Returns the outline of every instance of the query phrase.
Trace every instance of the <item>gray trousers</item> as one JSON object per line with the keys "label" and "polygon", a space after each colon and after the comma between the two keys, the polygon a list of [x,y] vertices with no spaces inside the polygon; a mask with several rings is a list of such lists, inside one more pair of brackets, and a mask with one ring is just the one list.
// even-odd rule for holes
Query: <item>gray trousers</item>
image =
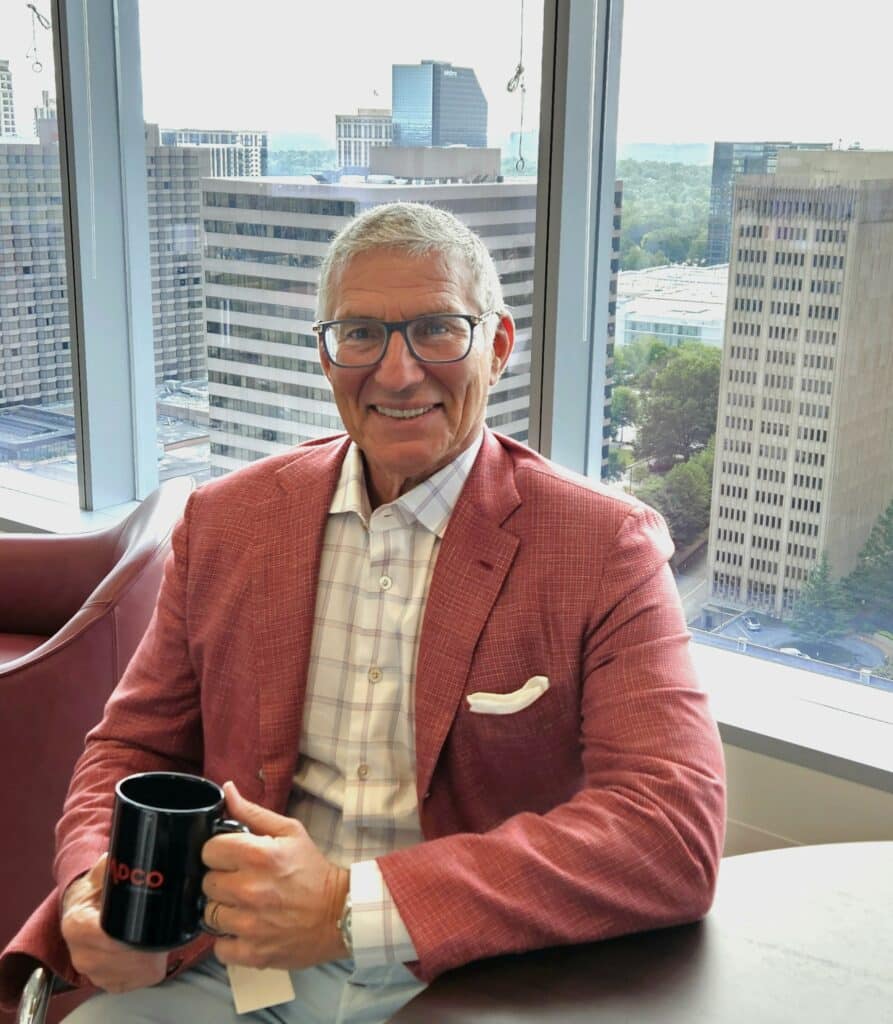
{"label": "gray trousers", "polygon": [[352,961],[338,961],[290,973],[296,994],[294,1001],[244,1015],[236,1014],[225,968],[213,956],[194,968],[156,986],[121,994],[101,993],[87,1001],[65,1018],[67,1024],[240,1024],[382,1024],[425,987],[402,965],[354,970]]}

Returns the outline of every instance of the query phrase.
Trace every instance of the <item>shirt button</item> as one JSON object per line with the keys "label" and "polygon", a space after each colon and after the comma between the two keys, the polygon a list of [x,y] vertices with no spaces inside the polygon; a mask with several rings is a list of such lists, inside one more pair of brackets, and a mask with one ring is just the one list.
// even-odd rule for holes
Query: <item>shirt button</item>
{"label": "shirt button", "polygon": [[387,591],[391,589],[393,582],[390,576],[386,575],[382,575],[379,580],[380,587],[383,591]]}
{"label": "shirt button", "polygon": [[369,669],[367,676],[370,683],[378,683],[382,678],[383,673],[380,668],[376,667],[373,667]]}
{"label": "shirt button", "polygon": [[357,773],[358,777],[362,780],[367,778],[369,774],[369,766],[364,763],[359,765],[357,769]]}

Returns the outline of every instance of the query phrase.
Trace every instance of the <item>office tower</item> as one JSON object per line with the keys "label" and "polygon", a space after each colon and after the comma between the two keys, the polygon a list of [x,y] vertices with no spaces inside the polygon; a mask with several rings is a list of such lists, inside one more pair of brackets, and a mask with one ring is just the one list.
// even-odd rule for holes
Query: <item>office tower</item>
{"label": "office tower", "polygon": [[[40,142],[58,142],[57,119],[57,107],[55,98],[50,96],[48,90],[42,90],[41,97],[41,105],[33,108],[33,122],[34,134]],[[48,137],[46,124],[50,125],[52,137]]]}
{"label": "office tower", "polygon": [[16,126],[12,76],[8,59],[0,59],[0,137],[16,137]]}
{"label": "office tower", "polygon": [[779,154],[777,174],[740,178],[734,192],[733,238],[718,415],[708,565],[712,600],[733,607],[758,607],[780,616],[789,612],[804,581],[825,552],[835,577],[848,573],[878,516],[893,498],[893,353],[889,341],[893,324],[893,291],[889,283],[893,258],[893,153],[791,151]]}
{"label": "office tower", "polygon": [[390,146],[391,142],[392,127],[390,110],[377,108],[358,108],[357,114],[336,114],[336,131],[337,165],[339,169],[351,168],[360,171],[368,169],[370,164],[369,152],[372,147]]}
{"label": "office tower", "polygon": [[488,423],[503,432],[526,441],[528,427],[536,182],[433,185],[359,184],[319,185],[276,179],[265,181],[209,181],[204,184],[205,275],[212,474],[219,475],[268,454],[283,452],[296,443],[344,429],[318,359],[316,337],[309,328],[315,318],[316,286],[320,263],[334,234],[358,212],[381,203],[402,200],[430,202],[452,211],[479,234],[490,249],[503,281],[505,299],[517,321],[516,347],[506,371],[491,393]]}
{"label": "office tower", "polygon": [[65,247],[62,216],[60,171],[57,147],[0,141],[0,408],[70,401],[72,397]]}
{"label": "office tower", "polygon": [[427,60],[417,65],[392,65],[392,100],[393,144],[397,146],[439,146],[462,145],[483,147],[487,145],[487,120],[488,106],[473,69],[454,67],[451,63]]}
{"label": "office tower", "polygon": [[202,278],[201,179],[210,177],[213,154],[209,147],[160,145],[158,125],[146,124],[147,191],[149,220],[155,366],[156,384],[166,380],[193,381],[206,377]]}
{"label": "office tower", "polygon": [[244,131],[185,129],[162,129],[160,133],[160,144],[166,146],[186,146],[206,149],[211,154],[211,174],[216,177],[265,176],[268,172],[269,133],[261,131]]}
{"label": "office tower", "polygon": [[770,174],[775,171],[779,152],[792,148],[812,150],[826,150],[831,148],[831,143],[751,142],[715,142],[714,145],[706,256],[707,265],[727,263],[729,259],[732,210],[732,197],[735,179],[743,174]]}
{"label": "office tower", "polygon": [[[51,404],[73,400],[65,252],[58,144],[0,142],[0,389],[0,408],[24,404]],[[156,381],[204,379],[206,371],[201,266],[201,178],[209,174],[211,157],[206,148],[159,146],[157,126],[147,126],[147,177]],[[42,137],[55,138],[55,119],[41,116],[38,123]]]}

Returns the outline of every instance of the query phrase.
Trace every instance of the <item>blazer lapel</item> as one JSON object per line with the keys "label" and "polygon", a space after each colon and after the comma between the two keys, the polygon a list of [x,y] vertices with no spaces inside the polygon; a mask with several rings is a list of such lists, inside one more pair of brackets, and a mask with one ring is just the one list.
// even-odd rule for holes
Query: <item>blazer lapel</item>
{"label": "blazer lapel", "polygon": [[281,803],[290,786],[298,751],[312,635],[319,565],[328,512],[349,438],[332,443],[299,449],[297,458],[278,471],[273,492],[267,503],[258,506],[258,534],[253,557],[252,579],[255,659],[260,710],[260,736],[268,799]]}
{"label": "blazer lapel", "polygon": [[515,487],[513,461],[495,438],[486,430],[483,445],[452,515],[440,549],[427,600],[420,642],[415,691],[415,724],[418,798],[420,806],[465,688],[475,647],[514,559],[520,540],[501,525],[522,500]]}

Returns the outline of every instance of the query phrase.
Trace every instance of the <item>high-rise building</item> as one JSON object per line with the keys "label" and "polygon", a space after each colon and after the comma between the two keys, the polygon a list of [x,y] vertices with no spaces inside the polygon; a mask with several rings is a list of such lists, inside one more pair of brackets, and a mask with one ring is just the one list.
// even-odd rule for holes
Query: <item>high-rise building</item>
{"label": "high-rise building", "polygon": [[369,168],[370,164],[369,150],[374,147],[390,146],[392,133],[391,111],[387,109],[373,108],[358,108],[357,114],[336,114],[336,131],[337,165],[339,169],[350,169],[361,171]]}
{"label": "high-rise building", "polygon": [[757,607],[781,616],[790,611],[808,573],[826,553],[834,576],[849,573],[875,521],[893,497],[893,353],[889,341],[893,325],[893,292],[889,282],[893,259],[893,153],[792,150],[779,154],[776,174],[738,179],[734,193],[733,235],[718,415],[708,565],[712,601],[735,607]]}
{"label": "high-rise building", "polygon": [[186,146],[206,149],[211,155],[211,174],[216,177],[267,176],[268,170],[269,133],[261,131],[245,131],[186,129],[162,129],[160,133],[160,144],[166,146]]}
{"label": "high-rise building", "polygon": [[529,405],[536,182],[435,185],[307,185],[287,178],[258,181],[207,181],[204,194],[205,274],[212,473],[218,475],[269,454],[283,452],[296,443],[344,429],[318,358],[317,339],[309,327],[315,318],[316,286],[320,263],[333,236],[356,213],[381,203],[402,200],[429,202],[453,212],[479,234],[491,252],[503,281],[505,299],[516,319],[516,347],[506,371],[491,393],[488,423],[505,433],[526,441]]}
{"label": "high-rise building", "polygon": [[0,59],[0,137],[7,136],[16,136],[16,125],[12,76],[8,59]]}
{"label": "high-rise building", "polygon": [[172,146],[160,144],[158,125],[146,124],[147,189],[152,283],[153,326],[156,382],[202,380],[206,377],[202,269],[201,180],[211,175],[212,153],[208,147]]}
{"label": "high-rise building", "polygon": [[0,141],[0,408],[26,404],[37,405],[71,401],[72,394],[65,244],[63,230],[61,178],[57,146]]}
{"label": "high-rise building", "polygon": [[[55,142],[37,143],[0,142],[0,408],[72,401],[69,317],[58,146]],[[159,146],[157,126],[148,125],[146,156],[156,381],[204,379],[206,373],[201,256],[201,178],[209,175],[211,156],[205,148]],[[41,116],[39,123],[41,137],[56,138],[55,119]]]}
{"label": "high-rise building", "polygon": [[745,174],[773,174],[776,168],[779,151],[794,148],[812,150],[826,150],[832,148],[830,143],[754,142],[714,142],[706,256],[707,265],[727,263],[729,259],[732,210],[732,197],[735,178]]}
{"label": "high-rise building", "polygon": [[473,68],[454,67],[451,63],[427,60],[417,65],[392,65],[392,101],[393,145],[398,146],[439,146],[462,145],[481,147],[487,146],[487,124],[488,106]]}
{"label": "high-rise building", "polygon": [[57,117],[57,106],[55,98],[50,96],[48,90],[42,90],[41,97],[41,105],[33,108],[33,124],[34,134],[40,142],[58,142]]}

